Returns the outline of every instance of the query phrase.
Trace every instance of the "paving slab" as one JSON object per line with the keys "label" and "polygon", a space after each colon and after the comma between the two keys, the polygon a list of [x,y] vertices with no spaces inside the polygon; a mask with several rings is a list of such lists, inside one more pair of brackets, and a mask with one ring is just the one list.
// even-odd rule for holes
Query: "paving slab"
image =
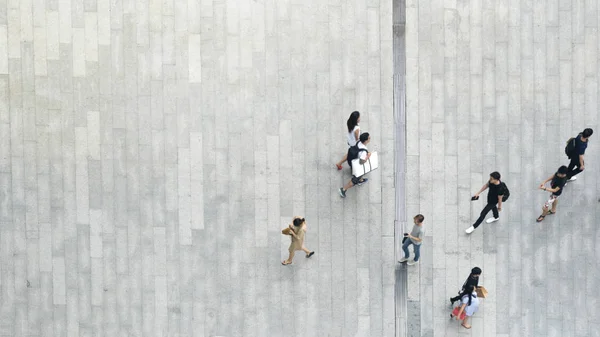
{"label": "paving slab", "polygon": [[[0,1],[0,209],[1,277],[0,336],[393,336],[395,332],[394,299],[394,222],[395,218],[392,17],[392,0],[359,0],[354,2],[217,0],[189,1],[97,1]],[[350,190],[344,200],[336,192],[350,177],[349,170],[337,171],[334,164],[346,152],[345,121],[354,109],[362,112],[361,129],[372,134],[370,149],[380,152],[381,167],[371,174],[369,184]],[[295,215],[306,216],[308,227],[306,245],[317,252],[310,260],[298,253],[292,266],[282,266],[290,240],[279,233]],[[593,27],[582,26],[576,31],[582,40],[593,34]],[[579,55],[589,56],[591,43]]]}
{"label": "paving slab", "polygon": [[[576,182],[568,184],[558,206],[558,213],[539,223],[534,222],[547,196],[537,188],[539,183],[568,161],[563,152],[564,141],[587,127],[598,128],[597,85],[599,76],[597,67],[598,23],[597,3],[591,2],[500,0],[414,1],[406,0],[406,96],[407,171],[406,196],[407,211],[424,213],[428,231],[422,252],[427,252],[419,266],[407,268],[407,313],[397,319],[408,323],[407,336],[594,336],[597,321],[589,304],[598,303],[600,295],[594,289],[598,282],[597,244],[600,233],[596,221],[599,207],[597,190],[598,150],[593,137],[586,153],[586,169]],[[466,330],[447,320],[450,309],[448,297],[454,295],[474,265],[483,268],[481,282],[490,292],[473,319],[473,330]],[[485,223],[470,235],[464,234],[484,206],[481,202],[471,202],[470,197],[486,180],[489,173],[498,170],[511,190],[511,198],[504,204],[500,221],[490,225]],[[575,313],[570,306],[583,308]]]}

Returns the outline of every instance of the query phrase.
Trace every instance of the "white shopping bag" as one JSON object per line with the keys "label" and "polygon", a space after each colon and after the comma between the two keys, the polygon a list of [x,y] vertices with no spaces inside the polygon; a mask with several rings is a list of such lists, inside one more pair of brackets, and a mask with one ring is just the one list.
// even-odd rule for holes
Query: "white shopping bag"
{"label": "white shopping bag", "polygon": [[377,152],[372,152],[368,160],[361,164],[360,163],[360,158],[354,159],[351,163],[353,176],[359,177],[374,170],[378,168],[378,156]]}

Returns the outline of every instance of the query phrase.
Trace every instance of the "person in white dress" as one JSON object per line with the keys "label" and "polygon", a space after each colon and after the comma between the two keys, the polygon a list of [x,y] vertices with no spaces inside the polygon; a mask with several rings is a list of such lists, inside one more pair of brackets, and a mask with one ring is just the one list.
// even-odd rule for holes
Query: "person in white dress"
{"label": "person in white dress", "polygon": [[[360,120],[360,113],[357,111],[353,111],[347,121],[347,127],[348,131],[347,136],[347,143],[349,147],[356,145],[359,140],[360,130],[359,124]],[[343,162],[347,161],[347,152],[340,161],[336,165],[338,170],[341,170]]]}
{"label": "person in white dress", "polygon": [[461,304],[458,312],[455,319],[459,320],[463,312],[466,314],[462,320],[462,326],[467,329],[469,329],[472,327],[468,323],[469,317],[473,316],[475,312],[477,312],[479,305],[479,301],[477,297],[477,294],[473,285],[468,285],[465,289],[461,294]]}

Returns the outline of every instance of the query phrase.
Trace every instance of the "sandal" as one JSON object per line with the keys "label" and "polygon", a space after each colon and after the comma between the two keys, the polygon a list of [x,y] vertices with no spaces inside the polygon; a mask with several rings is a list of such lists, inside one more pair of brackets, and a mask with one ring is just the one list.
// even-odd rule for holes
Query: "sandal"
{"label": "sandal", "polygon": [[548,214],[546,215],[552,215],[556,213],[557,212],[548,211]]}
{"label": "sandal", "polygon": [[342,170],[342,165],[340,165],[336,164],[336,166],[338,170]]}
{"label": "sandal", "polygon": [[282,265],[288,265],[292,263],[293,262],[287,262],[285,259],[283,262],[282,260]]}
{"label": "sandal", "polygon": [[471,329],[471,326],[470,325],[468,326],[463,323],[464,324],[461,324],[464,328],[469,329]]}
{"label": "sandal", "polygon": [[545,216],[544,215],[540,215],[536,220],[536,222],[540,222],[544,220]]}
{"label": "sandal", "polygon": [[314,253],[316,252],[312,251],[310,253],[306,255],[306,258],[310,258],[313,254],[314,256]]}

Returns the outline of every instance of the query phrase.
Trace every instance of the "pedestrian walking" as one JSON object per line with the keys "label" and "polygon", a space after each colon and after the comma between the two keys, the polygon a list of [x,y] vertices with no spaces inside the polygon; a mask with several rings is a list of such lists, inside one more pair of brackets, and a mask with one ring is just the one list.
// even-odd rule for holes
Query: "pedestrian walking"
{"label": "pedestrian walking", "polygon": [[[350,115],[347,121],[347,127],[348,131],[347,136],[347,143],[349,147],[354,146],[359,141],[360,129],[359,125],[360,119],[360,115],[359,111],[353,111]],[[336,165],[338,170],[342,170],[342,166],[343,162],[347,160],[347,152],[340,161]]]}
{"label": "pedestrian walking", "polygon": [[[539,188],[545,191],[551,192],[549,199],[544,205],[542,209],[542,214],[538,217],[536,221],[539,222],[543,221],[546,215],[551,214],[555,214],[559,196],[560,196],[567,181],[568,168],[563,165],[557,170],[558,171],[540,184]],[[550,181],[550,188],[548,188],[544,185]]]}
{"label": "pedestrian walking", "polygon": [[304,245],[305,234],[307,230],[305,219],[300,217],[295,217],[292,224],[282,231],[282,234],[291,236],[291,242],[288,250],[289,252],[289,256],[287,260],[282,261],[282,264],[285,265],[291,264],[296,250],[303,250],[306,254],[306,258],[310,258],[316,252],[312,251],[309,251]]}
{"label": "pedestrian walking", "polygon": [[[371,156],[371,154],[367,149],[366,145],[368,145],[370,141],[370,136],[368,132],[364,132],[366,133],[361,134],[357,143],[348,150],[347,160],[350,166],[353,159],[360,158],[359,162],[362,166]],[[361,185],[367,182],[368,178],[358,177],[353,176],[344,186],[339,189],[339,193],[342,198],[346,198],[346,191],[351,188],[355,185]]]}
{"label": "pedestrian walking", "polygon": [[492,172],[490,175],[489,181],[485,184],[482,187],[472,198],[472,200],[478,200],[480,193],[487,189],[489,189],[487,197],[487,203],[479,217],[473,225],[466,229],[466,233],[469,234],[473,232],[481,223],[490,210],[493,212],[493,217],[486,220],[487,223],[491,223],[499,220],[499,213],[502,209],[503,196],[505,192],[505,185],[502,184],[500,180],[501,176],[499,172]]}
{"label": "pedestrian walking", "polygon": [[456,313],[456,308],[451,315],[451,317],[456,317],[457,320],[463,320],[461,325],[467,329],[471,329],[471,325],[468,324],[469,317],[473,316],[477,311],[479,306],[479,302],[476,291],[474,286],[469,285],[465,289],[460,296],[461,300],[461,304],[458,308]]}
{"label": "pedestrian walking", "polygon": [[593,130],[590,128],[585,128],[583,132],[572,138],[568,140],[565,152],[570,160],[568,167],[567,177],[567,181],[573,181],[577,179],[576,175],[583,171],[585,169],[584,162],[584,157],[585,151],[587,147],[590,136],[593,134]]}
{"label": "pedestrian walking", "polygon": [[[413,227],[410,233],[404,233],[404,237],[402,247],[405,256],[398,261],[400,263],[407,262],[408,265],[414,265],[418,263],[420,256],[420,248],[422,244],[424,236],[424,230],[423,226],[424,216],[421,214],[417,214],[413,219],[414,223]],[[414,248],[414,256],[413,260],[409,261],[409,252],[408,248],[412,244]]]}
{"label": "pedestrian walking", "polygon": [[475,289],[478,288],[478,284],[480,275],[481,275],[482,271],[479,267],[475,267],[473,268],[472,268],[471,272],[468,277],[463,284],[460,291],[459,290],[458,296],[450,298],[451,304],[452,305],[458,300],[461,298],[461,293],[465,291],[465,289],[469,286],[473,286]]}

